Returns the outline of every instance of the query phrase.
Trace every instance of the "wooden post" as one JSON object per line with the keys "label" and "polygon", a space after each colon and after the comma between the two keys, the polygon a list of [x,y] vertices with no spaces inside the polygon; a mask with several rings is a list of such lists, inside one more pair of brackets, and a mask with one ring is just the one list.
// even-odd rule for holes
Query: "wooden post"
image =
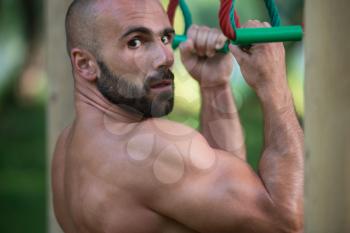
{"label": "wooden post", "polygon": [[306,27],[305,45],[306,51],[306,110],[305,114],[306,154],[305,216],[307,233],[343,233],[350,232],[350,46],[349,42],[350,36],[350,16],[349,12],[350,6],[350,0],[308,0],[305,7]]}
{"label": "wooden post", "polygon": [[65,15],[71,0],[48,0],[46,3],[46,35],[47,57],[47,74],[49,82],[49,96],[47,110],[48,115],[47,126],[48,160],[47,158],[48,174],[48,233],[60,233],[62,231],[58,225],[52,211],[52,200],[50,180],[51,180],[51,166],[52,156],[56,141],[60,133],[73,119],[74,110],[73,93],[73,81],[70,62],[66,51],[65,38],[65,30],[64,25]]}

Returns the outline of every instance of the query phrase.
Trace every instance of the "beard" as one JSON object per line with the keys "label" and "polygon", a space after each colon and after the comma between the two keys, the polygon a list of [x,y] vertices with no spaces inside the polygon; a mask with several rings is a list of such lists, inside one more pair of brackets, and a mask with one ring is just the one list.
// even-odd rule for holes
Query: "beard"
{"label": "beard", "polygon": [[[174,74],[168,69],[162,68],[158,70],[156,74],[148,77],[145,80],[142,87],[140,87],[128,80],[124,77],[116,75],[112,72],[104,62],[99,61],[98,64],[101,71],[101,75],[97,80],[97,87],[101,94],[108,100],[114,104],[131,113],[141,115],[145,118],[160,117],[167,115],[173,110],[174,104]],[[153,94],[151,90],[151,83],[163,81],[172,81],[172,90],[161,92],[157,94]]]}

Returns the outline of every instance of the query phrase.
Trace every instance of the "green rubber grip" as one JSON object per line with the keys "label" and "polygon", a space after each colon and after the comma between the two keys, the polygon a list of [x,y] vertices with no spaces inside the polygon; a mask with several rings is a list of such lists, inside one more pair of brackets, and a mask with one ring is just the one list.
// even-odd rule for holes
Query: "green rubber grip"
{"label": "green rubber grip", "polygon": [[[237,37],[235,41],[228,41],[223,48],[216,52],[225,53],[229,52],[229,44],[231,43],[237,45],[249,45],[259,43],[283,42],[290,41],[298,41],[302,40],[303,36],[303,30],[301,26],[281,26],[283,27],[261,28],[245,28],[237,29],[236,34]],[[183,35],[180,36],[176,35],[173,42],[173,48],[177,48],[181,43],[187,41],[187,36]]]}
{"label": "green rubber grip", "polygon": [[233,43],[237,45],[247,45],[259,43],[283,42],[288,41],[298,41],[302,40],[303,36],[303,30],[301,26],[280,26],[282,27],[260,28],[241,28],[237,29],[236,34],[236,39]]}

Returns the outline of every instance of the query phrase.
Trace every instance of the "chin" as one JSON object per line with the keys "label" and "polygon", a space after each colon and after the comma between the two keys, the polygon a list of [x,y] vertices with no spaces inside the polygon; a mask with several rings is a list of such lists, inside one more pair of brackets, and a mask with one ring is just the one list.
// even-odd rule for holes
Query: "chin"
{"label": "chin", "polygon": [[151,112],[150,117],[154,118],[158,118],[163,117],[169,115],[173,110],[174,104],[174,100],[172,97],[172,99],[167,101],[163,103],[160,103],[156,105],[153,105],[152,108]]}

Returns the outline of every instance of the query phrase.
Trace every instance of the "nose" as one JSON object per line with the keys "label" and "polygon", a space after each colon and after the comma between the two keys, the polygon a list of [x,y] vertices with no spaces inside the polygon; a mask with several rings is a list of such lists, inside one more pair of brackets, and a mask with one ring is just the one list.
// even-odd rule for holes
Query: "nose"
{"label": "nose", "polygon": [[162,42],[158,43],[157,42],[157,47],[154,52],[153,68],[155,69],[164,68],[170,68],[174,63],[174,58],[173,51],[171,47],[171,46],[163,44]]}

